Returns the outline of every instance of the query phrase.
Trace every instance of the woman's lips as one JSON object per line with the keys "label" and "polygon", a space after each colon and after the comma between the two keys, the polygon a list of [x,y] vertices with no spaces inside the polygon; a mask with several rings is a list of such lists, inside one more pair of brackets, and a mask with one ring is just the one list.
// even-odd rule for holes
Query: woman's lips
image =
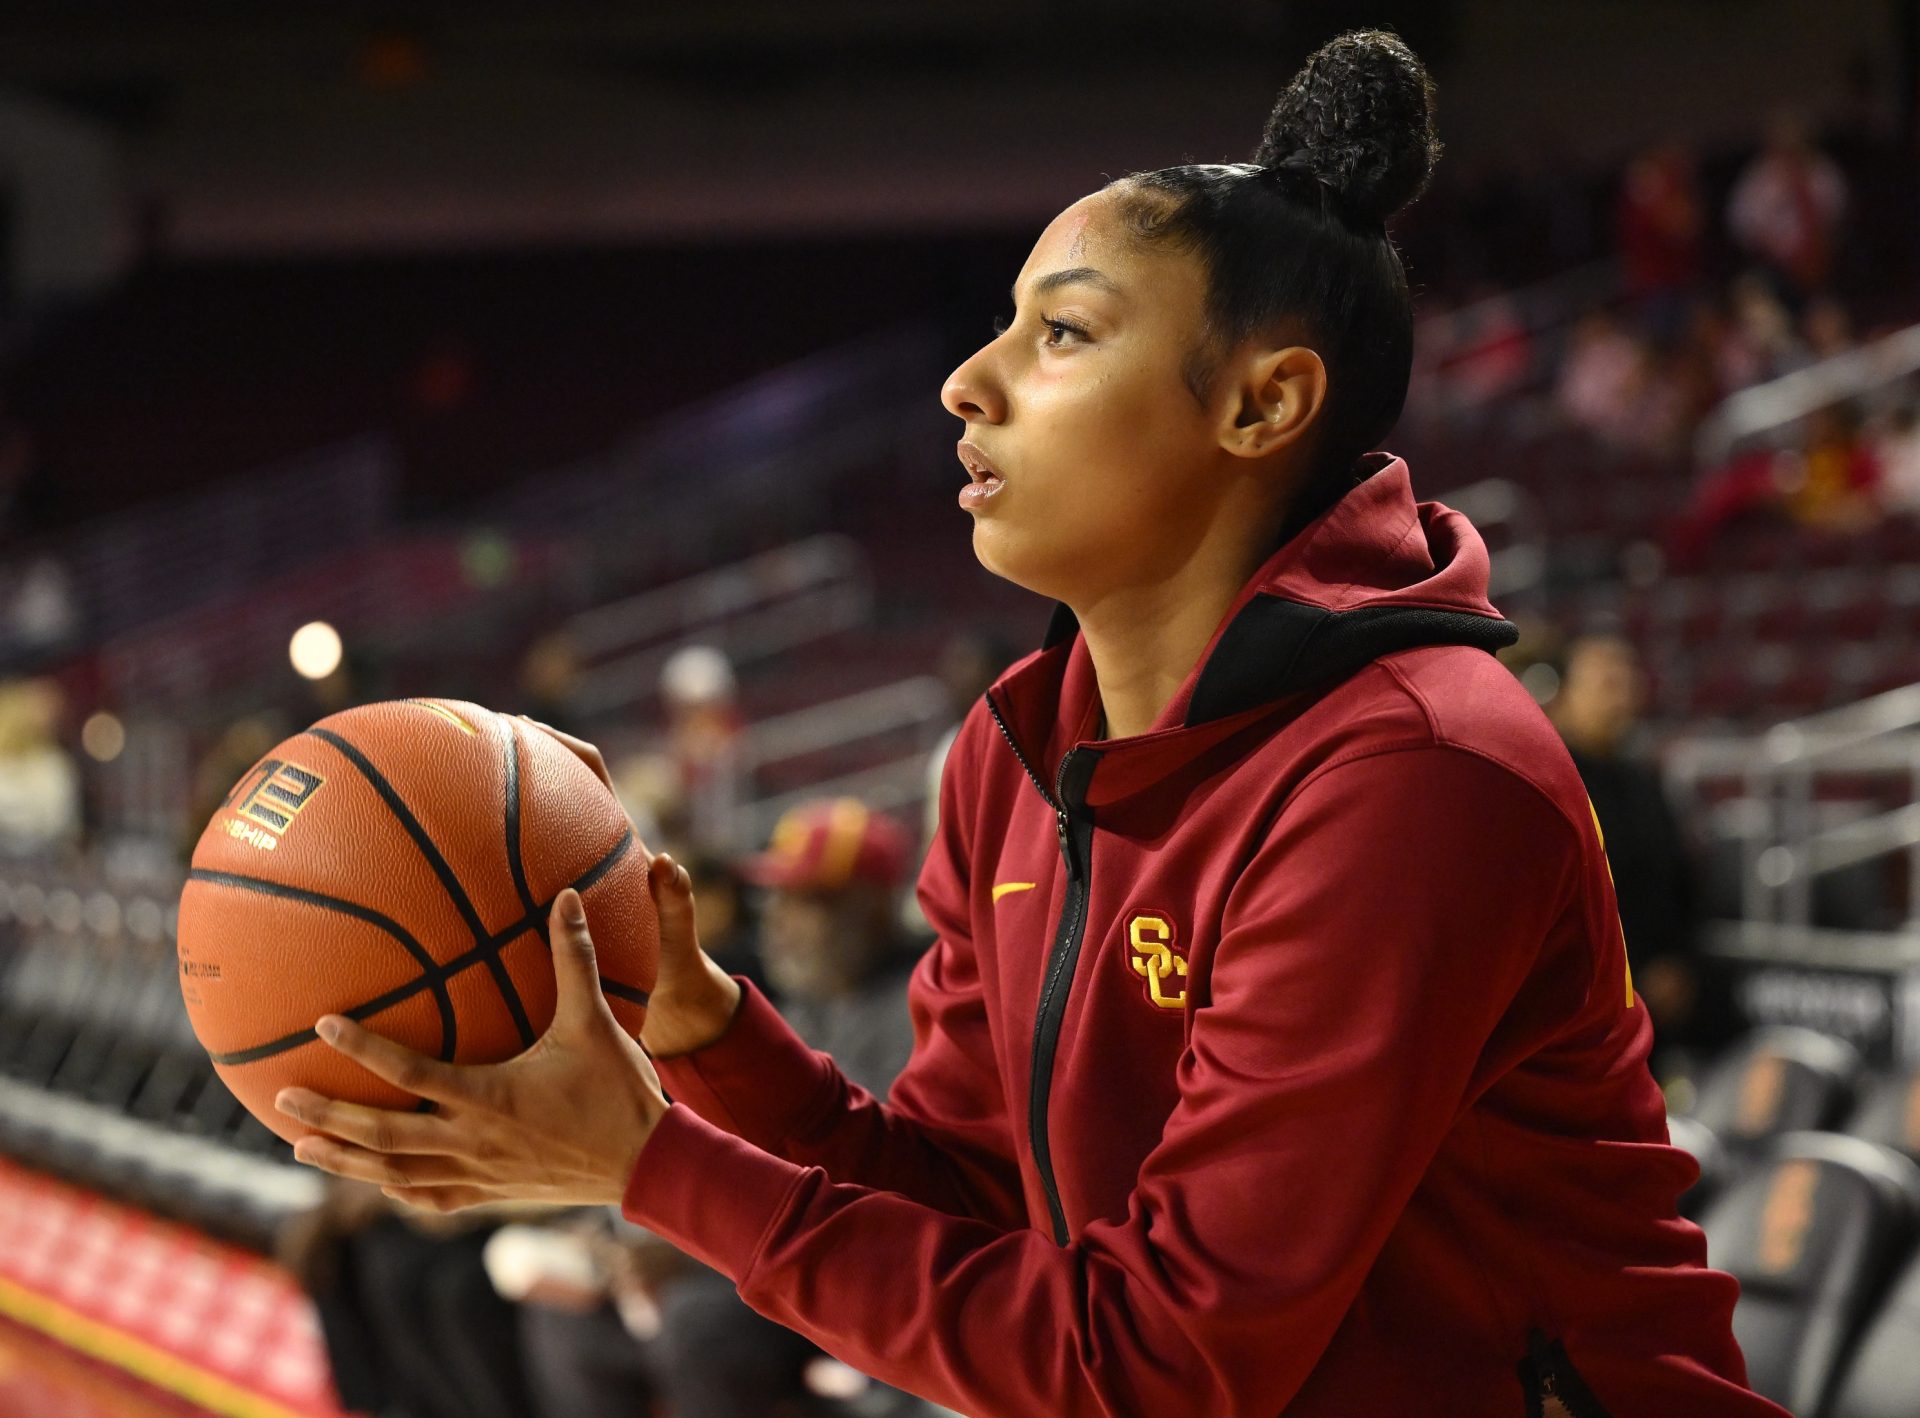
{"label": "woman's lips", "polygon": [[956,446],[957,455],[968,473],[970,482],[960,490],[958,501],[962,509],[972,511],[979,510],[1004,487],[1004,477],[986,454],[975,445],[963,438]]}
{"label": "woman's lips", "polygon": [[1005,485],[1003,480],[997,476],[989,475],[962,486],[958,496],[958,504],[963,510],[974,511],[981,510],[987,502],[999,493]]}

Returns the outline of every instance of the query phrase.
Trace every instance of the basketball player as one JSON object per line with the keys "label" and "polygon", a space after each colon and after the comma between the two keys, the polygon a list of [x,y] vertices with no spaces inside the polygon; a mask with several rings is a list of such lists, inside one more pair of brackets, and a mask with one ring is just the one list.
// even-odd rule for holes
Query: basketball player
{"label": "basketball player", "polygon": [[675,1101],[602,1002],[577,897],[563,892],[552,919],[560,1011],[536,1049],[495,1068],[443,1066],[330,1017],[322,1033],[374,1072],[441,1105],[437,1115],[373,1112],[289,1089],[284,1106],[321,1132],[299,1155],[431,1209],[506,1197],[608,1202],[733,1278],[749,1303],[868,1373],[971,1415],[1574,1415],[1778,1415],[1748,1390],[1730,1324],[1735,1282],[1706,1268],[1702,1234],[1675,1211],[1697,1169],[1668,1142],[1599,832],[1566,750],[1529,697],[1490,654],[1515,634],[1488,601],[1486,547],[1458,512],[1413,499],[1404,462],[1376,451],[1403,407],[1412,353],[1409,289],[1384,222],[1422,188],[1436,154],[1428,76],[1397,37],[1355,32],[1320,49],[1278,101],[1253,163],[1184,166],[1122,178],[1065,209],[1044,231],[1016,280],[1014,318],[947,380],[976,552],[988,568],[1061,604],[1044,648],[1003,674],[965,722],[946,768],[920,903],[939,936],[913,978],[914,1056],[884,1107],[799,1042],[762,996],[711,967],[692,940],[686,878],[663,856],[650,875],[665,927],[663,968],[643,1037]]}

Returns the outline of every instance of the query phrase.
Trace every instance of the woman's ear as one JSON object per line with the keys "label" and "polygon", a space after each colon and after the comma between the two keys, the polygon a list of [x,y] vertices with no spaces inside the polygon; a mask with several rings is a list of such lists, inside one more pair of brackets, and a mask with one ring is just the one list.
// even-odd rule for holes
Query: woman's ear
{"label": "woman's ear", "polygon": [[1260,458],[1298,443],[1316,424],[1328,390],[1325,367],[1318,353],[1303,345],[1259,352],[1244,367],[1242,375],[1233,385],[1235,400],[1229,424],[1222,429],[1221,445],[1237,457]]}

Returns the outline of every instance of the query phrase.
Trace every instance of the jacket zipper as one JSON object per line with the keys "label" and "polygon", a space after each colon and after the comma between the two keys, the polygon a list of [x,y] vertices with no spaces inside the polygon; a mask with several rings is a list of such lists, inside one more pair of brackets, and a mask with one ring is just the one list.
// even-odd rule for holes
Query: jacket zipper
{"label": "jacket zipper", "polygon": [[991,695],[986,698],[991,716],[1028,777],[1055,814],[1059,846],[1068,875],[1066,895],[1055,932],[1035,1019],[1029,1090],[1029,1142],[1047,1204],[1056,1245],[1067,1245],[1069,1235],[1053,1166],[1048,1125],[1051,1080],[1057,1044],[1085,928],[1089,895],[1093,823],[1083,800],[1099,752],[1077,747],[1063,756],[1053,791],[1049,791],[1016,743]]}

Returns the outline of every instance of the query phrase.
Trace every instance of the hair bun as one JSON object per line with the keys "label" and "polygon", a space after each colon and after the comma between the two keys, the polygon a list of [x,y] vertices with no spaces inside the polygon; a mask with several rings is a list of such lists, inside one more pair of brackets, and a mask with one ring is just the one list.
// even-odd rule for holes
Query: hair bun
{"label": "hair bun", "polygon": [[1254,162],[1278,173],[1310,178],[1329,188],[1350,220],[1382,223],[1421,194],[1441,150],[1434,131],[1434,84],[1420,60],[1398,36],[1382,30],[1354,31],[1331,40],[1312,55],[1279,98],[1269,118]]}

